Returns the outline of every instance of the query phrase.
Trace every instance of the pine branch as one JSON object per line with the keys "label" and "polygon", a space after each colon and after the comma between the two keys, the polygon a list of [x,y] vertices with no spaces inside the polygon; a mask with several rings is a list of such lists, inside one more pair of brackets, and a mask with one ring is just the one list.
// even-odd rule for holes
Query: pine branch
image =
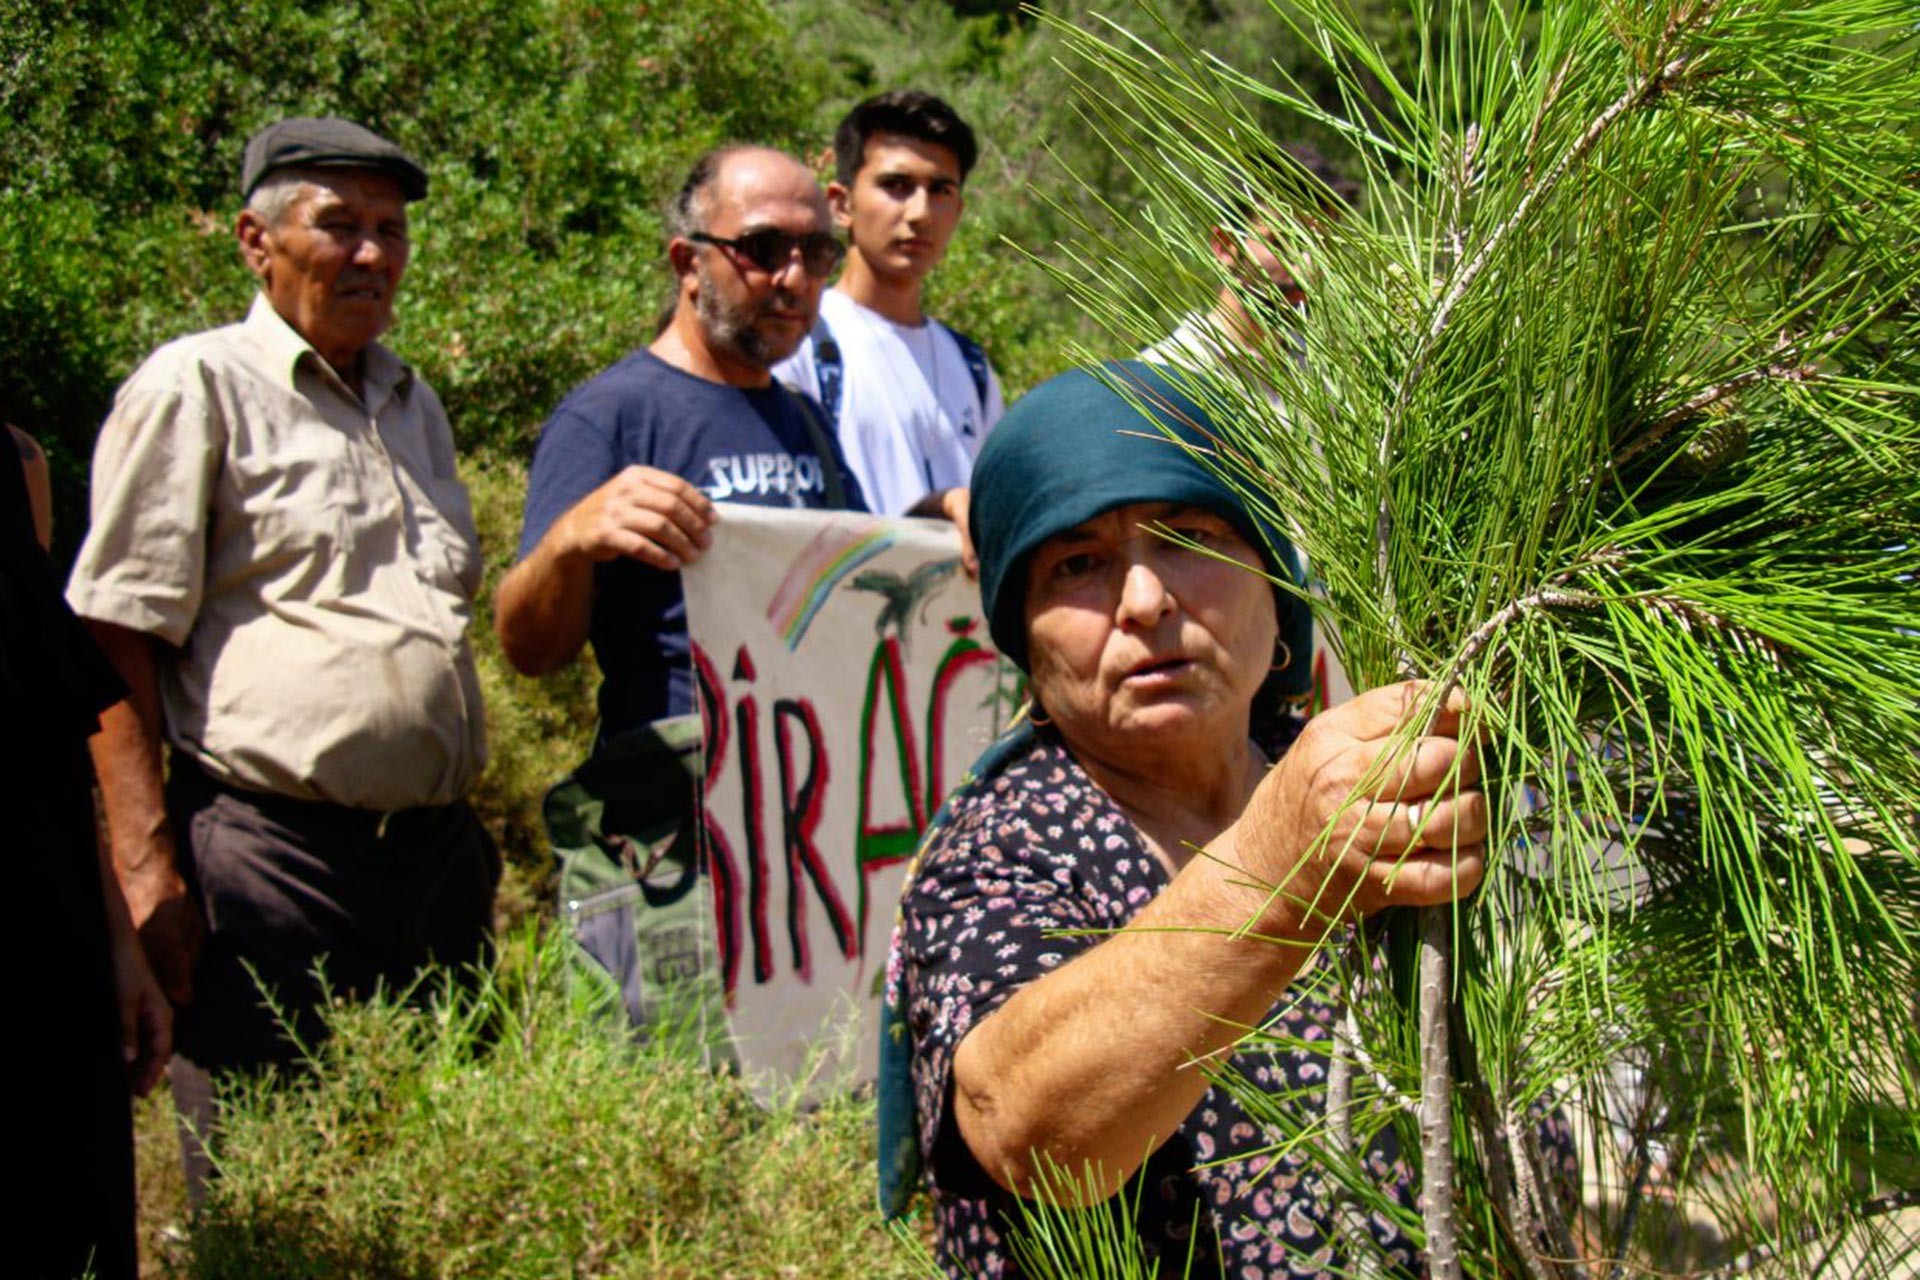
{"label": "pine branch", "polygon": [[1352,1037],[1351,1047],[1357,1069],[1366,1072],[1368,1078],[1387,1103],[1408,1114],[1418,1116],[1419,1100],[1408,1096],[1394,1085],[1385,1075],[1366,1049],[1353,1008],[1349,1006],[1347,1010],[1347,1027]]}
{"label": "pine branch", "polygon": [[1784,1256],[1787,1251],[1816,1241],[1838,1230],[1882,1216],[1920,1205],[1920,1188],[1904,1188],[1878,1195],[1857,1203],[1825,1223],[1808,1227],[1794,1233],[1785,1241],[1764,1243],[1739,1256],[1712,1274],[1718,1276],[1739,1276],[1751,1274],[1766,1263]]}
{"label": "pine branch", "polygon": [[1615,1259],[1608,1273],[1608,1280],[1619,1280],[1625,1265],[1625,1258],[1651,1178],[1654,1162],[1652,1149],[1653,1121],[1656,1099],[1655,1090],[1643,1080],[1641,1100],[1632,1124],[1633,1141],[1627,1165],[1629,1172],[1627,1198],[1621,1212],[1610,1254]]}
{"label": "pine branch", "polygon": [[[1337,1049],[1329,1068],[1326,1106],[1333,1150],[1338,1158],[1358,1158],[1353,1135],[1354,1077],[1357,1064],[1354,1052],[1359,1046],[1359,1030],[1351,1001],[1355,993],[1351,989],[1339,1009],[1335,1040]],[[1353,1275],[1360,1280],[1376,1280],[1380,1273],[1369,1241],[1365,1215],[1359,1208],[1351,1189],[1338,1181],[1332,1189],[1334,1221]],[[1349,966],[1350,981],[1354,981],[1358,968]]]}
{"label": "pine branch", "polygon": [[[1454,1208],[1454,1161],[1451,1099],[1453,1080],[1450,1027],[1452,1007],[1452,907],[1443,906],[1420,909],[1418,1013],[1422,1088],[1420,1117],[1425,1221],[1430,1272],[1435,1280],[1459,1280],[1458,1228]],[[1469,668],[1499,630],[1527,612],[1551,607],[1595,607],[1599,598],[1553,585],[1529,594],[1496,611],[1468,637],[1453,664],[1424,733],[1429,733]],[[1566,1230],[1551,1231],[1552,1211],[1542,1202],[1536,1185],[1531,1197],[1539,1213],[1522,1213],[1510,1179],[1507,1200],[1512,1216],[1532,1229],[1521,1253],[1531,1261],[1532,1242],[1544,1235],[1558,1248]],[[1521,1187],[1537,1182],[1525,1156],[1514,1160],[1508,1134],[1490,1147],[1522,1180]]]}
{"label": "pine branch", "polygon": [[1451,910],[1447,907],[1427,907],[1419,911],[1419,1042],[1422,1066],[1421,1127],[1423,1212],[1431,1280],[1460,1280],[1462,1274],[1455,1206],[1455,1159],[1452,1141],[1452,1080],[1448,1042],[1448,1012],[1450,1005],[1452,930]]}
{"label": "pine branch", "polygon": [[[1334,1036],[1336,1050],[1330,1064],[1326,1107],[1335,1157],[1358,1159],[1353,1133],[1354,1080],[1356,1071],[1363,1063],[1384,1093],[1403,1105],[1407,1102],[1374,1068],[1364,1049],[1355,1006],[1366,980],[1363,934],[1358,931],[1341,956],[1346,975],[1345,989],[1337,1013]],[[1380,1274],[1369,1236],[1365,1214],[1360,1210],[1350,1187],[1337,1181],[1333,1189],[1333,1216],[1337,1231],[1343,1241],[1351,1272],[1359,1280],[1377,1280]]]}
{"label": "pine branch", "polygon": [[1637,436],[1611,460],[1615,469],[1627,465],[1660,443],[1674,430],[1714,405],[1723,402],[1743,389],[1765,381],[1807,382],[1819,376],[1816,368],[1809,364],[1796,365],[1773,363],[1740,374],[1705,389],[1655,420],[1644,432]]}
{"label": "pine branch", "polygon": [[1548,1172],[1545,1168],[1536,1126],[1524,1123],[1508,1109],[1505,1118],[1509,1139],[1517,1149],[1514,1163],[1524,1193],[1539,1215],[1546,1240],[1558,1255],[1577,1268],[1576,1274],[1586,1274],[1572,1260],[1578,1256],[1571,1229],[1559,1202],[1552,1194]]}
{"label": "pine branch", "polygon": [[[1481,242],[1438,304],[1399,384],[1395,402],[1381,430],[1377,473],[1382,489],[1375,525],[1376,565],[1386,618],[1400,622],[1390,571],[1393,526],[1388,479],[1399,424],[1455,309],[1493,260],[1496,250],[1530,217],[1535,207],[1591,152],[1614,125],[1632,111],[1650,104],[1684,75],[1691,61],[1683,54],[1670,59],[1606,107],[1537,183],[1530,184],[1507,216]],[[1711,7],[1704,3],[1683,21],[1677,16],[1669,26],[1663,46]],[[1469,166],[1463,164],[1457,179],[1462,185],[1470,179]],[[1535,120],[1536,129],[1551,101],[1551,94]],[[1457,206],[1465,203],[1464,185],[1456,192]],[[1457,223],[1449,234],[1455,243],[1459,242]]]}
{"label": "pine branch", "polygon": [[[1516,1096],[1593,1096],[1615,1050],[1587,1019],[1618,1019],[1633,1044],[1702,1031],[1711,1063],[1665,1096],[1677,1142],[1711,1104],[1743,1169],[1813,1222],[1849,1195],[1836,1137],[1846,1093],[1880,1063],[1870,1032],[1892,995],[1869,974],[1911,978],[1920,858],[1905,823],[1920,801],[1912,687],[1920,682],[1920,619],[1913,604],[1917,354],[1908,311],[1920,275],[1899,250],[1920,233],[1920,137],[1908,130],[1920,39],[1894,0],[1809,0],[1806,9],[1722,0],[1662,0],[1654,6],[1550,6],[1518,27],[1505,8],[1417,6],[1411,20],[1435,37],[1409,69],[1331,0],[1301,0],[1303,47],[1337,82],[1318,98],[1287,71],[1270,87],[1189,46],[1170,59],[1133,40],[1085,85],[1151,136],[1125,162],[1155,193],[1138,244],[1117,236],[1072,261],[1104,329],[1130,347],[1164,336],[1165,278],[1211,292],[1235,282],[1202,252],[1224,176],[1256,171],[1273,109],[1338,135],[1367,169],[1367,199],[1335,228],[1285,228],[1314,265],[1313,305],[1260,349],[1209,360],[1217,461],[1237,490],[1309,558],[1326,594],[1312,605],[1359,683],[1419,676],[1442,707],[1464,686],[1491,735],[1489,788],[1540,787],[1539,814],[1499,813],[1503,831],[1534,829],[1545,872],[1515,916],[1545,929],[1539,983],[1481,958],[1507,954],[1516,926],[1481,912],[1395,913],[1394,932],[1422,956],[1406,1028],[1374,1033],[1378,992],[1352,987],[1335,1025],[1325,1150],[1335,1240],[1360,1261],[1349,1208],[1373,1203],[1353,1142],[1376,1096],[1416,1108],[1433,1274],[1542,1280],[1647,1263],[1649,1153],[1641,1141],[1609,1200],[1608,1238],[1577,1254],[1556,1164]],[[1745,447],[1723,484],[1654,484],[1643,473],[1670,461],[1689,478]],[[1459,1048],[1468,991],[1480,1054],[1505,1063],[1494,1094]],[[1449,1169],[1432,1142],[1475,1142]],[[1441,1019],[1453,1026],[1453,1062],[1436,1051]],[[1431,1209],[1451,1195],[1453,1219],[1436,1230]],[[1457,1130],[1435,1102],[1466,1108]],[[1633,485],[1601,483],[1630,462]]]}
{"label": "pine branch", "polygon": [[1565,175],[1597,146],[1608,130],[1632,110],[1646,106],[1682,77],[1690,63],[1686,56],[1675,57],[1606,107],[1536,185],[1530,187],[1507,216],[1482,242],[1442,299],[1430,322],[1426,350],[1431,350],[1431,341],[1439,336],[1459,303],[1490,264],[1493,255],[1509,235],[1518,229]]}
{"label": "pine branch", "polygon": [[[1631,112],[1651,104],[1687,73],[1692,61],[1687,55],[1673,56],[1601,111],[1575,142],[1536,183],[1530,185],[1508,214],[1483,240],[1437,306],[1404,378],[1392,419],[1398,418],[1410,399],[1412,388],[1423,374],[1431,354],[1457,306],[1491,263],[1494,253],[1526,220],[1567,174],[1595,148],[1611,128]],[[1686,27],[1692,25],[1713,6],[1705,3],[1684,19],[1677,16],[1669,26],[1662,48]],[[1541,119],[1550,100],[1542,106]],[[1392,436],[1391,421],[1386,436]]]}
{"label": "pine branch", "polygon": [[1524,153],[1528,160],[1527,173],[1530,182],[1533,171],[1533,158],[1538,146],[1542,130],[1550,110],[1556,102],[1564,88],[1571,65],[1570,60],[1564,58],[1557,67],[1547,86],[1540,105],[1529,126],[1529,134]]}
{"label": "pine branch", "polygon": [[1538,1255],[1539,1242],[1546,1238],[1543,1221],[1518,1182],[1513,1139],[1504,1108],[1497,1104],[1479,1066],[1472,1040],[1456,1018],[1455,1050],[1462,1063],[1463,1081],[1483,1159],[1507,1235],[1530,1280],[1551,1280]]}
{"label": "pine branch", "polygon": [[[1466,670],[1500,630],[1524,614],[1551,608],[1588,609],[1601,607],[1604,601],[1599,597],[1583,591],[1571,590],[1558,584],[1539,589],[1508,604],[1491,615],[1469,635],[1452,667],[1441,701],[1442,707],[1460,682]],[[1610,551],[1589,558],[1555,578],[1555,583],[1564,583],[1576,575],[1580,569],[1594,564],[1617,563],[1620,555]]]}

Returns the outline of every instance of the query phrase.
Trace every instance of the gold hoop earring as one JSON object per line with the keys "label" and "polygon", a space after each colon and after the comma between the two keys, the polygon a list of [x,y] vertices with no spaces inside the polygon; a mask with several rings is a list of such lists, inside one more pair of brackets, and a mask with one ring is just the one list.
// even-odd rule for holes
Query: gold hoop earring
{"label": "gold hoop earring", "polygon": [[1036,727],[1046,727],[1053,723],[1051,718],[1045,716],[1043,710],[1037,700],[1029,699],[1026,712],[1028,722]]}
{"label": "gold hoop earring", "polygon": [[1270,672],[1275,673],[1284,671],[1290,667],[1292,662],[1292,655],[1290,647],[1284,640],[1277,640],[1277,660],[1270,668]]}

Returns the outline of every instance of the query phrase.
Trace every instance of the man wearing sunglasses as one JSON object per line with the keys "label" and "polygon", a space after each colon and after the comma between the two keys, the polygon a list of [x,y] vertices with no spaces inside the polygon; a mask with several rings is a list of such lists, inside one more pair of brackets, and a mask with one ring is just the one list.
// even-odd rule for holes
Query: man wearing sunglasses
{"label": "man wearing sunglasses", "polygon": [[823,287],[845,253],[832,234],[827,201],[810,171],[785,153],[758,147],[727,147],[700,158],[668,209],[667,249],[677,288],[670,317],[655,340],[572,392],[547,422],[535,451],[518,562],[500,583],[495,625],[508,659],[525,674],[542,674],[570,662],[590,637],[602,671],[601,741],[694,709],[689,647],[678,571],[707,548],[718,502],[866,510],[860,489],[818,409],[773,380],[769,370],[798,347],[814,325]]}

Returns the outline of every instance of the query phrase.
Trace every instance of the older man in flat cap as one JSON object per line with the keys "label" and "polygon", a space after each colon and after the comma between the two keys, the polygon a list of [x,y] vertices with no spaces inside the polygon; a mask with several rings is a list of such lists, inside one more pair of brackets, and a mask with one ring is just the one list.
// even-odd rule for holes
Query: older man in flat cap
{"label": "older man in flat cap", "polygon": [[262,129],[245,147],[236,238],[261,289],[244,321],[165,344],[123,385],[98,440],[92,474],[92,524],[67,592],[132,690],[93,741],[118,873],[155,970],[178,1007],[175,1094],[193,1104],[208,1072],[293,1061],[294,1043],[263,1001],[256,973],[302,1039],[314,1036],[322,994],[309,971],[319,959],[336,994],[406,984],[430,957],[455,964],[485,954],[499,863],[495,846],[462,797],[484,764],[483,708],[466,632],[483,566],[445,412],[431,388],[376,338],[387,328],[409,255],[408,204],[426,195],[427,173],[392,142],[343,119],[286,119]]}

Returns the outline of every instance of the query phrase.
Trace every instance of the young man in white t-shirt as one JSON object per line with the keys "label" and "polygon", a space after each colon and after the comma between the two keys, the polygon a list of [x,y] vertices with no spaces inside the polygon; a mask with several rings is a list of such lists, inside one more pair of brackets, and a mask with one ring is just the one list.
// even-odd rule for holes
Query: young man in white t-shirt
{"label": "young man in white t-shirt", "polygon": [[1004,408],[998,381],[977,345],[925,315],[921,304],[926,279],[941,260],[965,208],[962,187],[978,153],[972,130],[946,103],[928,93],[891,91],[858,104],[842,121],[835,134],[836,179],[826,189],[836,223],[847,230],[851,242],[844,272],[822,299],[819,322],[799,351],[775,368],[776,377],[819,401],[836,425],[840,443],[873,511],[889,514],[945,515],[962,523],[972,461]]}

